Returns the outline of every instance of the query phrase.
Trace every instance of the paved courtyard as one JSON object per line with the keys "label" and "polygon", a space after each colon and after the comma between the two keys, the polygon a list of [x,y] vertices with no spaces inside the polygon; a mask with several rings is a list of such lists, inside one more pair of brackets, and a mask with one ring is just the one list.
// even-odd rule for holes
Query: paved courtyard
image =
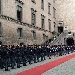
{"label": "paved courtyard", "polygon": [[[72,59],[54,68],[42,74],[43,75],[75,75],[75,58],[72,58]],[[4,71],[4,69],[0,69],[0,75],[15,75],[16,73],[24,71],[37,66],[44,64],[57,59],[60,58],[67,56],[69,54],[57,57],[52,57],[52,59],[50,59],[46,58],[46,60],[41,62],[30,64],[32,65],[27,64],[27,66],[22,66],[21,68],[11,69],[10,67],[10,71]],[[74,54],[73,52],[72,54]],[[69,55],[71,55],[70,53]]]}
{"label": "paved courtyard", "polygon": [[43,75],[75,75],[75,58],[74,58],[70,60],[54,68],[42,74]]}

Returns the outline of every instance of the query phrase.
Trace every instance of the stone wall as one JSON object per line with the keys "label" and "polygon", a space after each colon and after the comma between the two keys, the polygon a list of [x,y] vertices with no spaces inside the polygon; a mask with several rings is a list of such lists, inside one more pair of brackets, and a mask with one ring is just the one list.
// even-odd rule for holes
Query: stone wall
{"label": "stone wall", "polygon": [[[51,34],[52,31],[54,31],[54,22],[56,22],[56,20],[57,19],[53,18],[53,7],[55,7],[55,3],[54,5],[53,0],[43,0],[45,1],[44,4],[44,10],[41,9],[41,0],[40,1],[36,0],[35,1],[35,3],[31,2],[31,0],[19,0],[23,2],[23,4],[20,4],[22,7],[23,8],[22,13],[22,20],[21,22],[17,21],[17,10],[16,6],[18,5],[16,1],[17,0],[1,0],[2,5],[1,9],[2,9],[0,16],[0,22],[2,25],[2,36],[0,37],[0,41],[1,40],[3,44],[8,44],[6,45],[12,44],[16,45],[22,43],[27,44],[25,45],[30,44],[41,44],[52,36],[52,32]],[[35,11],[36,9],[36,26],[32,26],[31,23],[31,9],[32,7]],[[45,29],[42,29],[41,26],[41,15],[42,13],[45,17]],[[23,37],[19,38],[17,31],[18,28],[22,28]],[[48,1],[51,5],[51,13],[49,16],[48,11]],[[52,20],[51,21],[51,32],[49,31],[48,19]],[[35,31],[36,33],[36,39],[33,38],[32,31]],[[47,36],[49,37],[47,39],[43,39],[43,34],[45,34]],[[2,15],[4,16],[1,16]]]}
{"label": "stone wall", "polygon": [[75,32],[75,9],[74,11],[75,7],[75,0],[56,0],[57,14],[56,12],[57,15],[56,16],[58,21],[64,21],[64,24],[68,26],[68,30],[72,30],[70,31]]}
{"label": "stone wall", "polygon": [[[11,44],[12,46],[12,44],[16,45],[22,43],[27,44],[25,45],[30,44],[30,45],[33,44],[42,44],[45,40],[43,38],[43,34],[44,34],[49,37],[48,38],[52,37],[51,36],[51,33],[47,31],[44,31],[39,29],[33,28],[31,26],[31,28],[26,25],[21,25],[12,21],[7,20],[3,19],[0,19],[0,23],[2,24],[2,37],[1,35],[0,39],[3,43],[4,44],[9,44],[7,45]],[[17,30],[18,28],[22,28],[23,32],[23,37],[20,38],[18,35]],[[33,31],[37,32],[36,33],[36,39],[33,38],[32,30]]]}

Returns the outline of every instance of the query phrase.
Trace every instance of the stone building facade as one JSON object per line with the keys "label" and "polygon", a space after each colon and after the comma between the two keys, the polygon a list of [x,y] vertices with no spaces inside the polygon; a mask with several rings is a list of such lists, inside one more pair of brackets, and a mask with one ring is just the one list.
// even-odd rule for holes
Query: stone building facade
{"label": "stone building facade", "polygon": [[52,35],[52,31],[54,31],[54,26],[56,22],[56,13],[55,15],[56,10],[54,0],[38,0],[40,1],[36,0],[0,0],[0,44],[14,45],[23,44],[27,45],[27,44],[31,45],[32,44],[41,44],[51,37]]}
{"label": "stone building facade", "polygon": [[73,32],[75,32],[75,9],[74,11],[75,5],[75,0],[56,0],[55,5],[56,3],[57,11],[56,13],[57,21],[61,21],[59,20],[64,21],[64,24],[67,25],[68,29],[69,30]]}

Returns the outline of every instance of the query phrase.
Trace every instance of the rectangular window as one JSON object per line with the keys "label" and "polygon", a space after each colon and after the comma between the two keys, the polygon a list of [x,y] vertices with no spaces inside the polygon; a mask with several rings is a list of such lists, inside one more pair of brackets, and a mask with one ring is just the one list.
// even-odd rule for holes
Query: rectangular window
{"label": "rectangular window", "polygon": [[55,3],[55,0],[53,0],[53,3]]}
{"label": "rectangular window", "polygon": [[22,37],[22,28],[18,28],[17,33],[18,31],[18,36],[21,37]]}
{"label": "rectangular window", "polygon": [[44,9],[44,0],[41,0],[41,9],[45,10]]}
{"label": "rectangular window", "polygon": [[0,35],[2,35],[2,24],[0,22]]}
{"label": "rectangular window", "polygon": [[48,39],[48,35],[47,37],[44,33],[43,35],[43,39],[46,40]]}
{"label": "rectangular window", "polygon": [[51,4],[49,2],[48,4],[48,14],[51,14],[50,11]]}
{"label": "rectangular window", "polygon": [[36,12],[32,7],[31,12],[31,23],[34,27],[36,24]]}
{"label": "rectangular window", "polygon": [[48,19],[49,29],[50,32],[51,30],[51,21],[52,20]]}
{"label": "rectangular window", "polygon": [[18,5],[17,6],[17,20],[21,21],[22,19],[22,7]]}
{"label": "rectangular window", "polygon": [[45,34],[43,34],[43,38],[45,41]]}
{"label": "rectangular window", "polygon": [[47,37],[44,33],[43,35],[43,39],[46,40],[47,38]]}
{"label": "rectangular window", "polygon": [[56,10],[53,6],[53,18],[57,18],[55,16]]}
{"label": "rectangular window", "polygon": [[45,35],[45,40],[48,40],[48,36]]}
{"label": "rectangular window", "polygon": [[45,16],[43,15],[41,15],[41,28],[44,29],[45,27]]}
{"label": "rectangular window", "polygon": [[36,34],[34,30],[33,33],[33,38],[36,39]]}
{"label": "rectangular window", "polygon": [[56,23],[54,21],[54,31],[56,27]]}
{"label": "rectangular window", "polygon": [[34,3],[35,3],[35,0],[30,0]]}
{"label": "rectangular window", "polygon": [[0,15],[1,13],[1,0],[0,1]]}

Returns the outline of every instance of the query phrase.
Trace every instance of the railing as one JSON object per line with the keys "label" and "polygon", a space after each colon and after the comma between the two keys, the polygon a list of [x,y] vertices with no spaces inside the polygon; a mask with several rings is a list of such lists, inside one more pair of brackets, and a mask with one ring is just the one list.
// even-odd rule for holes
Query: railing
{"label": "railing", "polygon": [[66,31],[62,32],[59,36],[56,36],[56,40],[55,38],[51,43],[48,44],[51,45],[55,45],[60,39],[60,42],[62,38],[67,35],[65,32]]}

